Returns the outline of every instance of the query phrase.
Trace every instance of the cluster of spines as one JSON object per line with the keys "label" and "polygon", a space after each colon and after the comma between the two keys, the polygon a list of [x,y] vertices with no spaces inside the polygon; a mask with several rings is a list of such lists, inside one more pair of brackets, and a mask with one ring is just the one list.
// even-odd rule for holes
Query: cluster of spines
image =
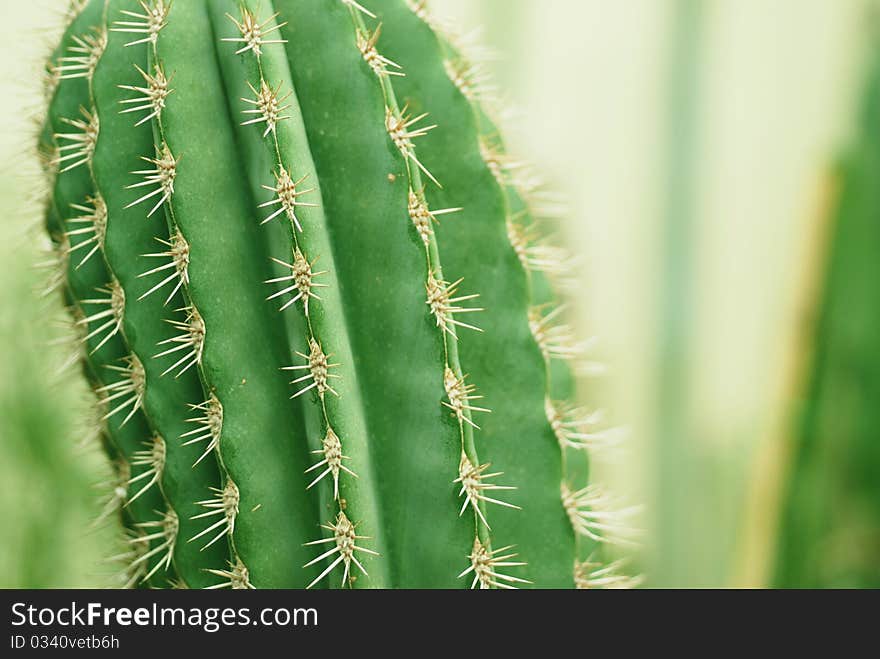
{"label": "cluster of spines", "polygon": [[271,185],[261,185],[272,196],[258,205],[268,213],[259,222],[265,224],[278,218],[286,225],[293,249],[287,260],[271,257],[274,263],[290,273],[269,279],[266,283],[280,288],[268,296],[269,300],[290,296],[280,306],[281,312],[292,306],[302,310],[307,335],[304,349],[294,351],[301,362],[282,368],[295,374],[290,384],[296,389],[290,398],[298,398],[314,390],[320,406],[323,430],[320,448],[312,452],[318,460],[305,471],[316,474],[306,489],[311,489],[325,479],[331,479],[335,518],[320,526],[331,535],[306,544],[310,546],[330,544],[331,548],[302,566],[308,568],[332,557],[332,561],[306,588],[316,586],[338,566],[342,566],[342,587],[351,586],[355,580],[354,567],[367,577],[367,570],[357,557],[358,553],[377,555],[374,551],[361,546],[356,541],[368,539],[355,533],[355,525],[345,513],[346,504],[340,495],[340,480],[344,477],[357,478],[357,473],[343,462],[348,459],[343,450],[345,438],[338,433],[326,399],[328,395],[339,397],[338,387],[341,376],[337,371],[340,365],[332,360],[333,354],[326,351],[312,312],[313,305],[323,302],[316,290],[330,285],[317,279],[330,273],[313,269],[321,255],[310,254],[301,236],[315,229],[304,225],[297,214],[299,207],[317,207],[316,189],[307,183],[308,174],[297,175],[296,164],[283,160],[277,134],[278,123],[290,118],[285,102],[294,92],[283,88],[283,83],[266,81],[262,59],[267,46],[286,43],[277,33],[286,24],[276,22],[277,14],[262,18],[242,2],[239,16],[226,15],[238,30],[238,35],[221,39],[236,46],[235,54],[246,54],[254,59],[259,80],[246,81],[254,97],[240,99],[245,104],[243,126],[254,125],[262,129],[261,138],[270,140],[275,161]]}
{"label": "cluster of spines", "polygon": [[605,564],[590,557],[583,561],[576,561],[574,567],[574,577],[576,589],[630,589],[637,588],[642,582],[642,578],[638,576],[629,576],[622,572],[628,566],[624,560],[618,560]]}
{"label": "cluster of spines", "polygon": [[190,543],[204,537],[205,539],[202,549],[206,549],[226,537],[230,536],[234,533],[235,523],[239,510],[240,494],[237,486],[231,478],[227,476],[225,488],[212,488],[212,496],[207,499],[196,502],[200,507],[206,508],[205,512],[195,515],[192,519],[209,519],[209,525],[190,539]]}
{"label": "cluster of spines", "polygon": [[68,224],[77,225],[66,232],[68,240],[74,236],[85,236],[74,247],[70,248],[68,255],[80,250],[84,252],[79,258],[76,268],[78,269],[89,261],[99,250],[103,250],[106,232],[107,216],[107,207],[101,195],[97,194],[93,197],[88,197],[83,204],[73,204],[71,208],[83,214],[78,217],[68,220]]}
{"label": "cluster of spines", "polygon": [[[79,269],[97,255],[104,256],[104,242],[108,219],[107,208],[95,185],[93,160],[100,132],[100,122],[94,102],[93,76],[107,45],[107,27],[102,24],[71,38],[73,45],[57,61],[47,66],[47,101],[51,101],[63,80],[82,79],[88,84],[89,102],[80,108],[80,116],[60,118],[70,129],[54,133],[54,153],[46,168],[54,186],[54,176],[84,167],[88,170],[93,188],[81,203],[71,205],[71,209],[81,215],[65,220],[69,227],[56,246],[58,264],[63,270],[55,279],[54,289],[66,285],[70,254],[81,252],[75,268]],[[159,519],[135,521],[126,538],[128,549],[118,557],[127,559],[124,582],[127,587],[150,580],[163,567],[167,570],[171,564],[178,519],[162,494],[163,510]],[[99,522],[124,509],[154,487],[161,491],[161,480],[165,459],[165,442],[159,435],[152,435],[144,440],[144,449],[133,453],[127,460],[119,451],[112,462],[115,475],[108,487],[110,491],[102,505]],[[80,346],[94,342],[89,358],[117,335],[123,336],[123,319],[125,311],[125,296],[108,263],[103,260],[110,280],[96,288],[97,297],[78,300],[69,298]],[[104,438],[106,433],[105,420],[120,414],[122,427],[142,409],[145,384],[144,370],[137,356],[131,353],[118,364],[105,364],[107,370],[118,375],[117,379],[93,387],[100,412],[95,435]],[[65,18],[68,27],[74,22],[87,3],[72,2]]]}
{"label": "cluster of spines", "polygon": [[96,28],[93,32],[71,37],[74,43],[68,50],[68,55],[61,57],[57,66],[57,70],[60,80],[76,78],[91,78],[95,68],[106,47],[107,39],[106,32],[101,28]]}
{"label": "cluster of spines", "polygon": [[[601,411],[590,412],[568,401],[554,400],[552,394],[552,361],[560,361],[577,373],[595,369],[581,368],[589,343],[578,339],[575,329],[563,320],[566,311],[565,304],[555,302],[549,305],[533,303],[528,314],[529,328],[544,359],[547,385],[545,410],[548,422],[560,444],[564,479],[561,485],[562,506],[568,515],[579,546],[582,537],[597,543],[630,543],[635,533],[627,522],[636,511],[634,507],[619,507],[604,491],[593,485],[573,491],[568,485],[566,452],[569,448],[593,452],[619,443],[620,431],[603,427]],[[485,132],[479,138],[478,146],[486,166],[504,191],[509,203],[514,199],[523,201],[527,208],[517,212],[508,210],[508,238],[526,274],[529,292],[535,290],[534,277],[546,277],[557,291],[566,289],[574,266],[572,257],[562,248],[552,244],[539,230],[534,217],[554,217],[558,215],[556,204],[544,194],[538,177],[524,164],[508,157],[496,132]],[[479,57],[465,55],[461,42],[431,18],[424,0],[406,0],[409,8],[434,30],[443,32],[444,65],[448,78],[474,107],[478,116],[491,107],[494,90]],[[583,562],[576,561],[573,576],[576,587],[630,587],[638,584],[638,580],[617,574],[622,563],[616,562],[604,567],[591,559]]]}
{"label": "cluster of spines", "polygon": [[[163,492],[166,509],[162,519],[141,524],[142,532],[135,535],[132,540],[137,547],[143,544],[132,564],[136,566],[138,561],[145,561],[157,554],[159,559],[153,569],[144,573],[143,578],[147,579],[160,569],[169,570],[173,562],[180,526],[179,517]],[[168,92],[167,81],[159,69],[152,78],[139,67],[135,67],[148,86],[120,85],[121,90],[141,93],[145,98],[121,99],[121,113],[126,114],[150,110],[145,117],[139,117],[134,126],[140,126],[158,115],[163,107]],[[139,477],[143,483],[135,496],[139,496],[148,489],[155,486],[162,492],[166,450],[165,439],[155,432],[150,442],[143,451],[135,454],[133,464],[139,463],[146,469]],[[167,14],[163,6],[153,7],[141,1],[144,15],[122,9],[125,18],[113,23],[110,29],[116,32],[139,33],[142,28],[139,23],[127,19],[142,18],[147,24],[147,38],[135,40],[139,43],[149,42],[158,32],[154,25],[158,16],[162,19],[161,27]],[[127,361],[129,376],[122,380],[129,380],[134,386],[135,401],[131,407],[143,408],[145,401],[146,379],[144,367],[133,351]],[[128,187],[139,189],[152,184],[151,173],[153,177],[161,177],[159,170],[163,167],[155,161],[151,161],[156,167],[156,172],[144,170],[137,173],[146,177],[145,181]],[[130,207],[157,195],[149,191],[146,196],[133,202]],[[149,214],[154,214],[170,194],[162,197]],[[149,549],[149,542],[156,545]],[[126,46],[135,44],[130,40]]]}
{"label": "cluster of spines", "polygon": [[[121,513],[128,497],[128,484],[131,477],[129,461],[117,456],[111,459],[108,452],[108,474],[104,479],[95,483],[94,487],[98,492],[99,513],[90,524],[90,529],[100,528],[104,522]],[[101,446],[108,442],[106,425],[103,420],[103,409],[98,398],[91,398],[91,413],[87,418],[81,433],[80,448],[85,448]]]}
{"label": "cluster of spines", "polygon": [[207,570],[226,580],[217,587],[252,587],[247,569],[235,549],[234,532],[240,497],[239,490],[223,464],[221,445],[223,406],[211,389],[202,368],[202,355],[207,332],[205,322],[189,293],[190,247],[175,218],[172,202],[179,158],[165,139],[163,115],[168,98],[174,91],[170,85],[172,77],[166,75],[159,52],[159,36],[168,23],[172,5],[165,0],[139,0],[141,11],[122,10],[123,17],[113,23],[111,30],[127,34],[132,38],[124,45],[148,44],[150,65],[147,70],[134,66],[142,84],[118,84],[126,96],[120,100],[122,114],[133,114],[135,127],[151,121],[159,138],[154,154],[142,155],[149,168],[131,172],[141,180],[126,187],[143,193],[128,204],[127,209],[146,203],[148,219],[164,207],[168,228],[168,239],[158,235],[156,241],[166,249],[142,256],[162,260],[160,264],[143,272],[139,277],[154,277],[158,279],[139,299],[146,297],[163,289],[170,289],[165,300],[166,305],[180,292],[184,300],[183,307],[175,310],[176,317],[164,319],[177,333],[160,342],[153,358],[171,360],[161,375],[179,377],[191,369],[198,371],[204,390],[209,392],[204,403],[190,404],[191,411],[199,413],[187,420],[196,426],[177,439],[184,446],[205,443],[204,448],[193,468],[213,453],[223,475],[224,487],[212,488],[207,498],[194,503],[205,511],[194,515],[190,519],[206,521],[206,527],[189,538],[187,542],[202,542],[203,551],[226,537],[231,556],[230,570]]}
{"label": "cluster of spines", "polygon": [[473,431],[480,429],[472,418],[474,412],[489,413],[489,409],[473,403],[481,399],[474,384],[468,383],[459,363],[456,328],[482,331],[476,325],[462,321],[457,315],[481,311],[480,307],[470,306],[479,294],[458,295],[461,279],[450,282],[443,277],[438,246],[434,232],[438,216],[455,212],[462,209],[452,208],[432,211],[429,207],[422,182],[422,175],[439,187],[443,186],[417,157],[415,140],[426,135],[436,125],[421,125],[428,113],[411,116],[406,106],[402,107],[397,102],[391,77],[406,74],[398,64],[381,55],[377,48],[380,26],[372,30],[367,29],[364,17],[377,18],[370,10],[352,0],[341,0],[349,9],[354,24],[355,42],[363,58],[380,83],[386,104],[385,128],[391,141],[401,154],[405,162],[409,181],[408,204],[409,217],[423,244],[426,262],[425,275],[426,304],[441,334],[444,349],[445,363],[441,376],[447,399],[439,401],[457,421],[462,451],[454,484],[459,487],[459,495],[463,500],[460,516],[469,508],[474,512],[474,545],[468,557],[471,566],[458,576],[475,573],[472,587],[498,587],[527,581],[498,574],[497,569],[525,565],[507,560],[516,554],[497,558],[498,553],[511,549],[492,550],[489,539],[490,528],[485,510],[486,503],[518,508],[487,494],[494,491],[516,489],[489,482],[490,478],[501,476],[501,472],[485,473],[491,465],[479,463],[473,441]]}

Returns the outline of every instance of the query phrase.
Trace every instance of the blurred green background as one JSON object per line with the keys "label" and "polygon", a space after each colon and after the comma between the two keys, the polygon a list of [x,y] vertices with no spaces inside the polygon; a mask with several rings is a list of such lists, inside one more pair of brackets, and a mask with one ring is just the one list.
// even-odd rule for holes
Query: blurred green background
{"label": "blurred green background", "polygon": [[[880,34],[872,0],[431,0],[434,12],[466,33],[483,25],[478,38],[496,54],[487,62],[515,113],[510,140],[569,199],[569,220],[563,231],[582,259],[581,322],[599,341],[597,353],[611,373],[599,383],[617,418],[628,427],[628,445],[615,459],[598,463],[596,476],[644,506],[645,542],[636,563],[652,586],[880,586],[880,211]],[[5,58],[0,155],[0,485],[7,520],[0,528],[0,587],[99,586],[110,584],[111,529],[90,527],[100,508],[95,487],[106,471],[100,454],[77,446],[89,399],[75,372],[55,376],[69,349],[49,343],[63,333],[57,297],[39,298],[48,276],[32,266],[41,260],[36,176],[32,148],[40,64],[55,17],[67,3],[45,1],[5,5],[0,48]]]}

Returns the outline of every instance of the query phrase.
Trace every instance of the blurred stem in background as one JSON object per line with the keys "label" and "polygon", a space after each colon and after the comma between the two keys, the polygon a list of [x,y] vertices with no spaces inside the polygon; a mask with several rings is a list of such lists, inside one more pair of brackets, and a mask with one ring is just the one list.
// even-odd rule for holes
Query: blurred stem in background
{"label": "blurred stem in background", "polygon": [[873,49],[855,141],[837,170],[840,194],[831,211],[831,243],[819,314],[811,333],[813,340],[811,369],[801,386],[802,406],[794,424],[795,442],[785,490],[774,584],[781,587],[880,587],[880,32],[874,19]]}
{"label": "blurred stem in background", "polygon": [[691,306],[693,302],[695,202],[694,196],[695,174],[698,163],[698,128],[704,13],[702,0],[675,0],[668,86],[669,123],[666,146],[666,189],[661,266],[657,299],[659,303],[657,344],[659,363],[657,370],[655,462],[658,466],[655,501],[649,503],[656,527],[651,535],[656,545],[649,550],[652,557],[648,572],[649,584],[662,587],[702,585],[694,575],[708,575],[694,564],[712,552],[692,541],[701,526],[693,514],[702,510],[690,504],[697,491],[703,496],[708,493],[699,485],[706,466],[700,463],[688,418],[689,389],[688,357],[693,335]]}
{"label": "blurred stem in background", "polygon": [[778,381],[773,399],[780,401],[779,408],[773,413],[752,459],[742,521],[736,545],[732,577],[729,585],[742,588],[756,588],[775,585],[775,565],[780,544],[780,523],[786,503],[796,450],[798,429],[793,420],[803,408],[804,391],[810,380],[813,353],[817,348],[815,326],[820,304],[831,232],[830,221],[833,206],[837,203],[839,182],[837,175],[827,174],[817,194],[815,219],[808,228],[803,258],[796,274],[795,326],[791,331],[789,340],[780,351]]}

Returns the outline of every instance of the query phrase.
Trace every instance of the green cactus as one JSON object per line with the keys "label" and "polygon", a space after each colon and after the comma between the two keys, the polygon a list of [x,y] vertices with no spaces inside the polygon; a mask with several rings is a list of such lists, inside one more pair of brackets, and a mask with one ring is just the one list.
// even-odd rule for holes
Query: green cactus
{"label": "green cactus", "polygon": [[528,180],[516,174],[478,88],[478,71],[452,39],[434,26],[422,1],[264,0],[92,0],[72,3],[69,24],[47,70],[49,110],[41,141],[51,193],[45,220],[63,271],[63,296],[83,334],[83,363],[102,411],[101,435],[118,472],[115,502],[130,536],[129,583],[194,587],[585,587],[633,585],[614,562],[601,564],[605,544],[632,539],[605,492],[590,484],[588,452],[612,437],[574,403],[576,367],[584,350],[565,321],[559,278],[567,272],[565,255],[535,235],[542,211]]}

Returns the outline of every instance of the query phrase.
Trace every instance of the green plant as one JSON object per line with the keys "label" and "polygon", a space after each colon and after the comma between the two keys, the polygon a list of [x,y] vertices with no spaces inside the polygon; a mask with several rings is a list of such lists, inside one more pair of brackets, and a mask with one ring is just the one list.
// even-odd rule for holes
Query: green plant
{"label": "green plant", "polygon": [[877,557],[880,546],[880,483],[876,477],[880,462],[880,415],[876,402],[880,393],[880,353],[877,348],[880,329],[880,302],[875,289],[880,270],[877,254],[880,247],[880,190],[875,183],[880,173],[880,132],[876,123],[880,112],[880,49],[873,43],[855,138],[834,172],[835,197],[830,211],[829,240],[821,295],[808,332],[813,346],[808,374],[802,386],[800,405],[794,426],[793,456],[786,477],[774,582],[778,587],[843,588],[880,586]]}
{"label": "green plant", "polygon": [[481,109],[476,70],[449,39],[433,31],[422,2],[374,0],[369,9],[352,0],[93,0],[73,3],[70,23],[48,69],[49,116],[40,141],[52,190],[46,222],[64,271],[58,282],[83,334],[84,365],[102,408],[104,443],[118,470],[117,503],[131,538],[130,583],[200,587],[397,587],[624,586],[633,582],[595,559],[603,542],[629,539],[626,527],[602,490],[588,483],[587,449],[610,439],[595,417],[577,409],[572,368],[584,352],[563,317],[556,280],[568,270],[559,250],[537,239],[535,192],[506,155],[489,113]]}

